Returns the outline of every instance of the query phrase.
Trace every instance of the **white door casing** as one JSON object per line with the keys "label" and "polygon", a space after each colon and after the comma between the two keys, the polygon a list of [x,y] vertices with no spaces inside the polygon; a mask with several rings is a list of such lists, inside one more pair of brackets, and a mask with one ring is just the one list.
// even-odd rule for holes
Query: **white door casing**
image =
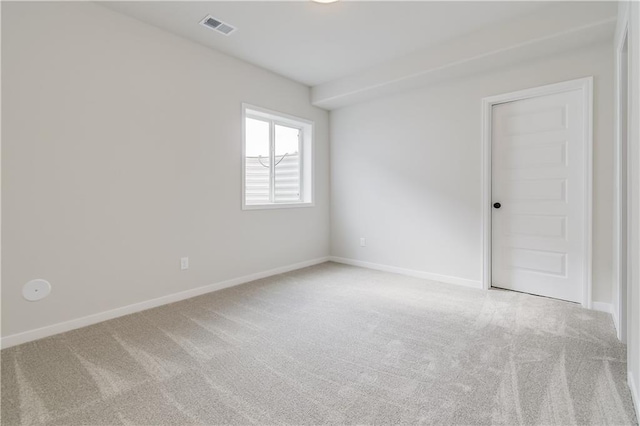
{"label": "white door casing", "polygon": [[629,153],[628,139],[629,135],[629,72],[630,68],[629,57],[629,42],[628,19],[624,17],[619,39],[616,44],[616,132],[614,169],[615,173],[615,188],[614,197],[615,201],[614,218],[614,245],[613,256],[614,262],[613,317],[619,339],[625,344],[627,339],[627,327],[628,279],[630,275],[630,268],[632,264],[629,260],[630,248],[628,236],[629,226],[628,219],[631,213],[630,194],[628,190],[630,186],[630,176],[629,171],[632,161],[632,157]]}
{"label": "white door casing", "polygon": [[[591,92],[592,80],[588,78],[483,99],[485,161],[483,197],[485,217],[484,226],[484,270],[483,279],[485,288],[492,286],[582,303],[586,308],[591,306]],[[502,203],[499,209],[491,207],[496,202]]]}

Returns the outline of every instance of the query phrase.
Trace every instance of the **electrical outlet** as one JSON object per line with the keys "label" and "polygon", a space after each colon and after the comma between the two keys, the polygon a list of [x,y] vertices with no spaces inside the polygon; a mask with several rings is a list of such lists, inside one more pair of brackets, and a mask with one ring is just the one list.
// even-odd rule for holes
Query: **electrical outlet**
{"label": "electrical outlet", "polygon": [[366,239],[364,238],[360,238],[360,245],[361,247],[365,247],[366,245]]}
{"label": "electrical outlet", "polygon": [[185,270],[189,269],[189,259],[188,257],[184,257],[180,259],[180,268],[181,270]]}

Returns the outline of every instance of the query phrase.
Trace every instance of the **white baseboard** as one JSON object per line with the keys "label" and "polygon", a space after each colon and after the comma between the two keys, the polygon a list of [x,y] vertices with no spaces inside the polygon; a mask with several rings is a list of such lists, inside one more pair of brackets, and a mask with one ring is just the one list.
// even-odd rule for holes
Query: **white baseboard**
{"label": "white baseboard", "polygon": [[636,416],[638,418],[640,418],[640,396],[638,393],[638,389],[633,379],[631,371],[628,371],[628,375],[627,378],[628,384],[632,398],[633,403],[635,408]]}
{"label": "white baseboard", "polygon": [[[613,308],[612,304],[603,302],[599,302],[593,301],[592,304],[592,309],[594,310],[603,312],[611,314],[613,317]],[[615,318],[614,321],[615,323]]]}
{"label": "white baseboard", "polygon": [[614,308],[612,304],[603,302],[599,302],[593,301],[591,307],[594,310],[606,313],[608,313],[612,318],[616,332],[617,337],[619,338],[619,330],[617,321],[617,317],[614,313]]}
{"label": "white baseboard", "polygon": [[473,280],[450,276],[409,269],[363,261],[352,259],[333,256],[330,256],[329,260],[339,263],[367,268],[377,270],[405,275],[425,279],[451,284],[459,285],[473,288],[482,289],[482,282],[478,280]]}
{"label": "white baseboard", "polygon": [[311,266],[329,261],[329,257],[323,257],[240,277],[168,295],[106,311],[36,329],[7,336],[0,338],[0,347],[5,348],[91,325],[111,319],[138,312],[163,305],[187,299],[233,286]]}
{"label": "white baseboard", "polygon": [[618,305],[612,302],[611,307],[611,313],[613,320],[617,338],[622,341],[621,331],[619,326],[620,320],[620,314],[618,310]]}

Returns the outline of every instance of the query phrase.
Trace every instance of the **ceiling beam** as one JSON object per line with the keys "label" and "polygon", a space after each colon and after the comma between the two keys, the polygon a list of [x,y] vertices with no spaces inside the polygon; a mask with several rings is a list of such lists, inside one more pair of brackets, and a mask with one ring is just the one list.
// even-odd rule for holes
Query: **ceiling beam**
{"label": "ceiling beam", "polygon": [[361,73],[312,87],[311,96],[313,105],[329,110],[454,78],[458,78],[571,50],[607,40],[612,40],[615,29],[617,12],[615,2],[607,3],[588,3],[578,12],[564,4],[553,5],[519,19],[487,28],[430,48],[386,62]]}

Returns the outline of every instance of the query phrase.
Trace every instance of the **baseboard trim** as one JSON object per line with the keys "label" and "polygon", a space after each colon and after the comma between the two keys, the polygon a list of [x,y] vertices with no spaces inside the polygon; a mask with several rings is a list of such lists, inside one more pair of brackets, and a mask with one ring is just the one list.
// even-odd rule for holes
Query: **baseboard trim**
{"label": "baseboard trim", "polygon": [[628,387],[629,387],[637,418],[640,417],[640,400],[638,392],[638,390],[633,379],[631,371],[628,371],[627,382],[628,380]]}
{"label": "baseboard trim", "polygon": [[236,278],[172,294],[94,314],[36,329],[7,336],[0,339],[0,345],[3,349],[87,326],[108,320],[194,297],[219,290],[235,286],[268,277],[315,265],[330,261],[328,256],[314,259]]}
{"label": "baseboard trim", "polygon": [[[613,318],[613,308],[612,304],[603,302],[599,302],[593,301],[592,304],[592,309],[594,310],[603,312],[611,314]],[[614,318],[614,322],[615,324],[615,320]]]}
{"label": "baseboard trim", "polygon": [[591,309],[602,312],[607,313],[611,316],[614,326],[616,333],[616,335],[619,339],[619,333],[618,328],[617,317],[614,313],[614,308],[612,304],[604,302],[599,302],[593,301],[591,305]]}
{"label": "baseboard trim", "polygon": [[473,280],[450,276],[415,270],[402,268],[388,265],[381,264],[334,256],[330,256],[329,260],[334,262],[371,269],[387,272],[395,273],[430,280],[473,288],[482,289],[482,282],[478,280]]}
{"label": "baseboard trim", "polygon": [[619,313],[617,308],[618,308],[617,304],[612,303],[611,306],[611,313],[616,333],[617,338],[622,341],[621,331],[619,326],[620,322],[620,313]]}

